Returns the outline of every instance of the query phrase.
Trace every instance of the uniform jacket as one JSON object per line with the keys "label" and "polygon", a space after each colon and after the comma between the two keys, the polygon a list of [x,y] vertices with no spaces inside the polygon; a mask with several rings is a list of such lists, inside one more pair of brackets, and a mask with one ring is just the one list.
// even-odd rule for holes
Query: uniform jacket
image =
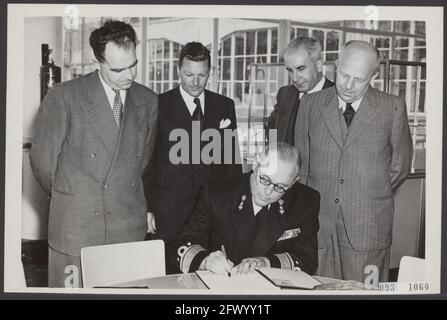
{"label": "uniform jacket", "polygon": [[376,250],[389,247],[391,243],[394,204],[393,203],[393,192],[406,178],[410,172],[412,157],[412,142],[408,122],[406,105],[404,99],[384,93],[369,86],[349,128],[345,124],[342,112],[338,110],[339,104],[335,87],[329,89],[307,95],[302,100],[297,119],[295,141],[303,161],[302,178],[307,185],[319,191],[321,195],[319,246],[324,248],[328,243],[338,213],[340,209],[351,245],[357,250]]}
{"label": "uniform jacket", "polygon": [[[269,129],[277,129],[277,141],[282,141],[294,145],[294,136],[295,124],[300,103],[300,92],[292,85],[280,87],[277,96],[277,102],[268,120],[268,125]],[[334,86],[333,82],[326,78],[322,89],[325,89]]]}
{"label": "uniform jacket", "polygon": [[77,79],[60,84],[48,92],[40,107],[35,124],[35,134],[32,142],[31,159],[32,169],[37,179],[50,199],[49,228],[49,244],[53,249],[69,255],[79,256],[81,248],[88,246],[143,240],[147,230],[146,207],[142,182],[142,174],[151,156],[157,127],[157,95],[146,87],[134,82],[127,92],[122,119],[121,130],[117,129],[110,105],[97,71]]}
{"label": "uniform jacket", "polygon": [[205,257],[211,252],[218,250],[224,245],[228,257],[236,266],[243,258],[263,256],[268,257],[272,267],[292,269],[298,267],[304,271],[313,274],[317,267],[317,234],[318,230],[319,194],[314,190],[299,183],[295,183],[286,193],[283,197],[282,211],[278,202],[271,205],[253,241],[249,242],[247,238],[247,218],[254,215],[250,187],[250,173],[213,180],[202,189],[198,203],[193,213],[179,235],[170,247],[169,254],[172,262],[176,264],[183,273],[196,271]]}
{"label": "uniform jacket", "polygon": [[[166,241],[170,240],[176,235],[191,212],[196,202],[200,188],[208,180],[209,176],[224,176],[230,173],[242,173],[241,164],[234,164],[235,158],[230,159],[230,164],[200,164],[187,163],[173,164],[169,156],[171,148],[178,144],[179,140],[170,141],[170,134],[176,129],[184,129],[190,138],[192,134],[192,118],[181,95],[179,87],[177,87],[159,96],[159,107],[158,132],[154,157],[150,165],[149,175],[145,177],[145,187],[150,209],[154,214],[157,228],[156,236]],[[210,128],[219,129],[222,120],[228,119],[232,122],[225,129],[237,129],[234,102],[230,99],[205,89],[205,110],[202,125],[203,131]],[[189,148],[188,152],[191,159],[193,152],[197,157],[197,151],[193,151],[193,142],[189,141]],[[237,138],[233,138],[231,144],[237,147],[239,153]],[[223,130],[220,130],[221,142],[221,149],[223,146]]]}

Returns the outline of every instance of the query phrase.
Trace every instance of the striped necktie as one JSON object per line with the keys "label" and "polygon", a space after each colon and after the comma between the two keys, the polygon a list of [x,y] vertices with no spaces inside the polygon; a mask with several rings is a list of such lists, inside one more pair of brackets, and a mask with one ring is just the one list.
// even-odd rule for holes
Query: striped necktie
{"label": "striped necktie", "polygon": [[115,93],[114,103],[113,108],[113,115],[115,119],[116,124],[118,129],[120,129],[120,124],[122,113],[122,103],[119,90],[113,89],[112,89]]}

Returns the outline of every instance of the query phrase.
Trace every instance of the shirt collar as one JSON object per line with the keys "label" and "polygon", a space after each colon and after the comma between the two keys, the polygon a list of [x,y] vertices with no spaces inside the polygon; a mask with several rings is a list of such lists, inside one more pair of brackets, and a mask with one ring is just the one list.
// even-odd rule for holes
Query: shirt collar
{"label": "shirt collar", "polygon": [[[106,83],[98,69],[98,74],[101,82],[104,89],[110,105],[113,110],[113,108],[115,96],[116,95],[114,90]],[[124,107],[125,103],[125,102],[127,90],[119,90],[121,101]]]}
{"label": "shirt collar", "polygon": [[[306,93],[311,93],[321,91],[323,88],[326,78],[323,75],[322,77],[318,83],[310,90]],[[305,93],[306,92],[300,92],[300,100]]]}
{"label": "shirt collar", "polygon": [[[355,111],[357,112],[363,99],[363,95],[362,97],[355,101],[351,103],[352,106]],[[346,106],[346,104],[348,104],[337,95],[339,103],[339,109],[342,109],[344,113]]]}
{"label": "shirt collar", "polygon": [[[181,95],[191,115],[193,114],[196,107],[196,105],[194,102],[195,97],[192,96],[186,92],[183,88],[181,84],[179,86]],[[205,112],[204,108],[205,106],[204,95],[204,90],[198,97],[200,101],[202,112],[205,116]]]}

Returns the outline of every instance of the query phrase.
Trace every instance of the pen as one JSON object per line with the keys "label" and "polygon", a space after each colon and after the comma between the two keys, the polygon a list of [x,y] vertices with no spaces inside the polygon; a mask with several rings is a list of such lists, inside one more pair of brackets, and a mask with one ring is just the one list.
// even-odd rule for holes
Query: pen
{"label": "pen", "polygon": [[[223,254],[224,254],[225,258],[227,261],[228,266],[229,266],[228,261],[228,260],[225,248],[223,244],[222,243],[221,250]],[[231,277],[231,272],[228,272],[228,276]]]}

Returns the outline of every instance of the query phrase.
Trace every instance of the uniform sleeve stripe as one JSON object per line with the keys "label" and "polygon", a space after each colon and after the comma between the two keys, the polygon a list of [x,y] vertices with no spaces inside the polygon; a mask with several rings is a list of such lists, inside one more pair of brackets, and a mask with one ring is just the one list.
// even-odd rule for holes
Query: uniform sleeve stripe
{"label": "uniform sleeve stripe", "polygon": [[290,254],[286,253],[282,253],[280,254],[275,254],[274,257],[275,255],[278,259],[280,263],[280,268],[285,269],[291,270],[294,269],[294,262]]}
{"label": "uniform sleeve stripe", "polygon": [[189,247],[188,247],[184,253],[181,257],[179,266],[181,271],[184,273],[188,273],[191,267],[191,265],[193,261],[197,254],[203,251],[207,251],[201,246],[199,245],[193,245]]}

